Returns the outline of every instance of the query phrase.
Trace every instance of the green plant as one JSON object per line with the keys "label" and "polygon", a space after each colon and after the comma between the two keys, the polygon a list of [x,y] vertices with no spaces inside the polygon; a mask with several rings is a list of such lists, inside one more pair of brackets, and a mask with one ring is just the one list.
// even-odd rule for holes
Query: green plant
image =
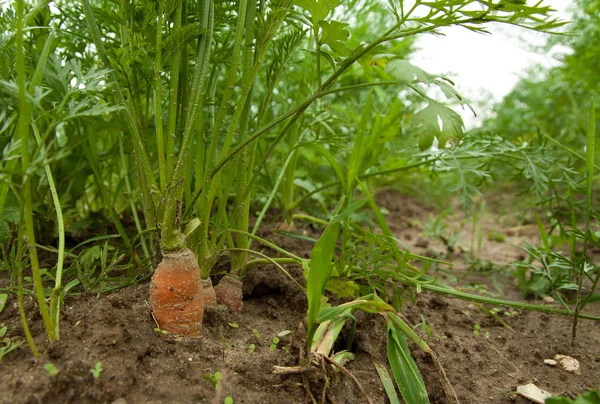
{"label": "green plant", "polygon": [[491,230],[488,234],[487,236],[488,240],[501,243],[505,241],[505,235],[501,233],[496,230]]}
{"label": "green plant", "polygon": [[428,344],[430,340],[432,333],[431,327],[427,323],[425,318],[422,314],[421,317],[421,322],[417,324],[413,327],[413,328],[416,332],[419,327],[423,330],[419,333],[422,334],[426,334],[422,337]]}
{"label": "green plant", "polygon": [[[269,348],[272,352],[276,351],[280,342],[280,338],[293,333],[289,330],[285,330],[280,332],[271,340],[271,342]],[[287,347],[284,346],[280,348],[284,350],[287,352],[289,351]]]}
{"label": "green plant", "polygon": [[44,365],[44,368],[52,378],[58,375],[59,374],[59,370],[51,363],[49,362]]}
{"label": "green plant", "polygon": [[[588,247],[596,241],[590,230],[591,220],[593,216],[599,217],[592,209],[592,196],[594,176],[596,146],[595,148],[596,129],[595,107],[593,97],[591,101],[587,132],[586,157],[586,161],[585,176],[586,180],[585,205],[585,225],[583,233],[578,234],[583,236],[583,249],[582,254],[584,261],[578,266],[577,281],[577,295],[573,321],[571,346],[574,342],[577,334],[578,316],[581,310],[588,302],[589,296],[593,295],[598,285],[600,278],[600,270],[596,269],[597,274],[593,274],[594,268],[593,264],[588,264]],[[593,283],[585,299],[582,296],[582,291],[585,277]]]}
{"label": "green plant", "polygon": [[[0,343],[1,341],[0,350],[0,360],[9,353],[17,349],[22,345],[24,341],[18,341],[8,337],[6,335],[8,329],[6,325],[2,323],[0,326]],[[0,314],[5,306],[8,295],[6,294],[0,294]]]}
{"label": "green plant", "polygon": [[277,345],[280,341],[281,340],[277,337],[274,337],[271,342],[269,349],[273,352],[277,350]]}
{"label": "green plant", "polygon": [[93,368],[90,369],[90,371],[95,380],[98,380],[100,376],[103,371],[102,362],[100,361],[98,361]]}
{"label": "green plant", "polygon": [[474,208],[472,211],[472,217],[471,240],[470,255],[475,258],[475,245],[477,239],[477,256],[481,253],[482,242],[483,238],[483,232],[481,227],[480,222],[485,212],[486,205],[483,199],[479,205],[479,209]]}
{"label": "green plant", "polygon": [[546,399],[545,403],[548,404],[596,404],[600,403],[600,395],[597,390],[591,390],[587,392],[578,395],[576,399],[572,399],[567,397],[551,397]]}
{"label": "green plant", "polygon": [[451,253],[457,246],[458,241],[460,237],[460,229],[448,231],[448,225],[445,220],[445,217],[452,213],[448,210],[436,215],[430,215],[428,222],[423,225],[423,235],[441,240]]}
{"label": "green plant", "polygon": [[22,345],[24,341],[20,340],[16,340],[5,336],[7,331],[7,327],[3,322],[0,326],[0,361],[9,353],[17,349]]}
{"label": "green plant", "polygon": [[[462,293],[427,274],[431,268],[449,263],[418,256],[399,247],[373,192],[411,173],[425,181],[450,172],[454,187],[467,207],[484,183],[505,172],[521,174],[536,195],[559,191],[551,175],[562,169],[570,179],[574,172],[564,159],[554,164],[543,133],[520,144],[483,131],[465,134],[461,117],[451,108],[468,105],[449,79],[426,72],[406,60],[418,35],[442,33],[449,25],[485,33],[487,23],[498,22],[551,33],[564,24],[548,16],[550,9],[542,4],[484,0],[357,2],[302,0],[274,0],[269,2],[161,1],[60,3],[58,16],[43,2],[36,6],[20,0],[0,22],[2,29],[0,98],[0,144],[5,158],[0,162],[0,238],[8,240],[2,252],[17,290],[23,326],[33,353],[38,354],[25,322],[23,295],[34,293],[50,341],[58,339],[60,303],[75,286],[87,292],[108,291],[142,279],[143,269],[162,258],[183,264],[191,275],[192,292],[182,300],[195,302],[192,327],[171,328],[159,318],[157,332],[199,334],[203,309],[198,280],[209,277],[217,260],[227,253],[232,264],[222,282],[230,285],[219,297],[237,311],[241,308],[241,280],[250,266],[274,264],[304,289],[281,265],[298,264],[306,271],[308,363],[322,361],[341,372],[350,359],[356,309],[382,315],[387,327],[388,359],[396,385],[407,403],[427,402],[425,386],[406,343],[406,337],[436,360],[429,346],[400,316],[405,302],[424,290],[477,302],[591,319],[596,317],[579,313],[590,300],[579,293],[575,311]],[[301,258],[256,235],[268,209],[279,202],[287,221],[306,220],[325,228],[308,259]],[[103,234],[66,251],[65,237],[96,225]],[[40,268],[37,245],[56,243],[57,263],[53,269]],[[348,351],[332,354],[333,344],[349,321]],[[431,231],[453,248],[458,240],[445,234],[441,220],[432,219]],[[153,296],[168,295],[173,283],[152,281]],[[590,275],[595,288],[599,278],[582,263],[576,288],[581,292],[581,278]],[[539,275],[551,280],[556,291],[565,285],[552,268]],[[325,290],[350,301],[332,308],[324,298]],[[254,241],[280,254],[275,259],[251,248]],[[588,186],[586,238],[596,243],[588,226],[592,216]],[[56,225],[52,235],[35,233],[44,223]],[[249,229],[250,211],[259,211],[254,229]],[[430,95],[431,86],[443,92],[444,102]],[[272,351],[279,345],[280,334],[270,341]],[[92,371],[96,379],[102,370],[100,361]],[[63,272],[65,255],[72,259],[70,267]],[[391,377],[384,383],[392,398]],[[573,232],[571,246],[583,235]],[[43,282],[54,284],[49,294]],[[217,385],[217,372],[208,379]],[[548,241],[543,254],[551,254]],[[31,277],[23,276],[30,265]]]}
{"label": "green plant", "polygon": [[389,399],[391,404],[399,404],[400,402],[393,382],[387,370],[383,365],[375,364],[376,369],[381,380],[387,395]]}
{"label": "green plant", "polygon": [[204,373],[203,378],[208,381],[212,383],[216,390],[217,389],[219,388],[219,383],[222,377],[222,373],[220,372],[216,372],[213,374],[209,374],[211,373],[205,374]]}
{"label": "green plant", "polygon": [[[473,329],[473,335],[476,336],[480,336],[481,334],[481,327],[479,323],[475,323]],[[484,338],[489,338],[490,334],[486,331],[483,335],[486,337]]]}
{"label": "green plant", "polygon": [[[327,161],[343,193],[338,209],[350,206],[358,181],[428,165],[435,159],[392,167],[379,160],[380,153],[398,146],[393,122],[398,119],[425,150],[437,136],[439,148],[462,137],[462,123],[456,112],[424,93],[427,86],[438,86],[453,103],[464,103],[448,80],[428,73],[404,60],[415,37],[452,25],[483,32],[485,22],[496,21],[549,32],[563,24],[547,17],[548,8],[511,5],[498,14],[492,2],[480,2],[482,10],[469,11],[472,0],[435,4],[391,2],[389,10],[375,2],[369,8],[382,17],[381,33],[367,33],[368,15],[352,5],[286,0],[255,4],[244,0],[232,4],[206,0],[193,5],[183,2],[99,3],[88,1],[60,5],[58,14],[44,4],[36,8],[24,1],[16,2],[14,38],[2,50],[15,55],[16,68],[4,64],[2,97],[13,100],[5,105],[2,147],[10,158],[3,162],[0,207],[15,205],[8,193],[15,181],[20,181],[25,233],[31,246],[30,257],[38,302],[50,340],[58,338],[58,296],[63,288],[60,252],[50,307],[45,306],[35,247],[32,200],[49,188],[53,210],[60,240],[66,232],[72,232],[80,217],[89,220],[94,212],[105,213],[133,263],[147,265],[151,255],[158,261],[160,253],[175,254],[191,245],[205,279],[226,245],[232,257],[232,275],[237,275],[246,264],[250,239],[247,233],[251,200],[264,177],[285,179],[284,202],[291,213],[305,196],[293,199],[294,170],[307,168],[299,164],[301,152],[312,154],[314,161]],[[395,87],[412,90],[414,96],[388,103],[384,88]],[[26,31],[38,14],[43,15],[42,36],[29,36]],[[130,211],[137,234],[131,238],[119,215]],[[272,176],[274,156],[286,156],[287,168]],[[289,73],[288,68],[303,58],[302,74]],[[377,103],[391,105],[385,114],[376,114]],[[349,241],[348,216],[342,231],[345,245]],[[31,191],[31,182],[44,179],[42,188]],[[348,164],[338,165],[335,159],[346,154]],[[431,11],[424,19],[417,11],[420,6]],[[3,20],[3,28],[12,29],[11,21]],[[137,214],[139,206],[144,215],[142,223]],[[344,23],[360,17],[355,26]],[[68,32],[82,33],[75,40]],[[373,132],[385,134],[381,141]]]}
{"label": "green plant", "polygon": [[[565,201],[555,193],[548,199],[550,204],[560,205],[565,203],[568,210],[567,220],[559,216],[553,217],[551,229],[547,231],[545,225],[536,213],[536,218],[542,246],[536,246],[529,244],[524,248],[530,259],[517,264],[516,275],[523,293],[533,293],[539,295],[551,293],[566,310],[573,313],[572,344],[576,337],[578,316],[582,307],[589,303],[596,290],[600,278],[598,269],[588,257],[588,249],[590,245],[598,245],[598,240],[590,228],[593,219],[597,220],[598,214],[592,208],[592,190],[595,168],[595,107],[592,99],[589,112],[587,135],[586,157],[581,157],[586,163],[583,175],[585,177],[584,200],[583,206],[579,206],[575,203],[573,195],[579,191],[579,185],[557,181],[557,186],[570,186],[569,195]],[[572,308],[569,304],[569,292],[576,292],[575,304]],[[584,297],[582,293],[584,280],[588,281],[591,286]],[[578,229],[577,216],[583,216],[583,230]],[[568,242],[570,253],[564,255],[562,246]],[[558,236],[553,235],[554,230],[561,232]]]}

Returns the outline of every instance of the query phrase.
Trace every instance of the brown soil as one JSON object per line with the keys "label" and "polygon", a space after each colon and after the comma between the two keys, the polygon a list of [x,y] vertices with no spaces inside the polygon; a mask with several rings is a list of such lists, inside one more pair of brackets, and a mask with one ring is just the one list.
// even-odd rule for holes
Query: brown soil
{"label": "brown soil", "polygon": [[[305,384],[320,401],[324,379],[317,372],[306,376],[273,374],[273,366],[293,366],[299,363],[300,347],[304,346],[306,301],[302,292],[274,266],[251,269],[244,283],[244,305],[239,314],[223,306],[209,307],[205,312],[201,339],[171,343],[156,332],[148,305],[148,284],[142,284],[107,295],[87,295],[67,298],[61,321],[61,340],[51,345],[45,343],[43,328],[32,300],[26,301],[29,323],[43,356],[35,360],[26,346],[7,355],[0,364],[0,403],[222,403],[225,397],[232,396],[235,403],[309,403]],[[587,321],[581,322],[575,347],[570,348],[571,319],[533,312],[501,310],[500,315],[514,330],[505,328],[467,302],[423,292],[403,312],[411,324],[420,323],[423,315],[432,331],[430,345],[437,354],[461,403],[527,403],[526,399],[512,395],[518,385],[532,383],[555,394],[574,395],[600,386],[600,336],[597,324]],[[471,248],[471,223],[457,215],[447,218],[449,225],[441,237],[459,233],[458,242],[449,247],[442,239],[425,236],[423,230],[436,214],[435,209],[411,198],[392,192],[379,194],[379,202],[387,208],[392,230],[415,253],[444,257],[456,265],[442,274],[445,280],[466,291],[516,300],[523,299],[507,269],[500,267],[525,256],[523,252],[512,245],[521,245],[527,240],[536,243],[536,227],[507,225],[488,219],[481,221],[483,238],[477,270],[469,263],[467,251]],[[381,316],[356,312],[358,323],[354,349],[357,358],[346,367],[360,382],[374,403],[388,403],[373,364],[386,364],[385,326]],[[430,357],[410,346],[433,403],[447,403],[440,376]],[[351,378],[343,374],[330,374],[330,385],[325,398],[332,403],[364,403],[365,399]],[[9,337],[23,338],[15,298],[11,295],[0,321],[8,326]],[[580,376],[546,365],[542,361],[557,354],[567,354],[579,360],[582,368]],[[303,257],[310,255],[310,243],[271,234],[271,240]],[[270,349],[272,339],[285,329],[293,332],[281,338],[275,350]],[[506,236],[503,242],[490,241],[486,235],[493,230]],[[217,389],[208,378],[217,372],[223,373]],[[51,362],[60,372],[53,377],[43,367]],[[301,268],[288,267],[297,281],[302,281]],[[100,361],[103,370],[96,379],[90,371]],[[592,304],[587,311],[599,316],[600,305]],[[474,334],[476,324],[480,325],[479,335]]]}

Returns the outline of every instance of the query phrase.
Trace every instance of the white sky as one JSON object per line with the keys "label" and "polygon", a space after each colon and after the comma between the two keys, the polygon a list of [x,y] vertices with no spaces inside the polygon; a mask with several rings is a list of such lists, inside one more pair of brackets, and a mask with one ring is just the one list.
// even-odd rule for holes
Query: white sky
{"label": "white sky", "polygon": [[[551,55],[536,54],[531,47],[544,44],[548,35],[502,24],[495,24],[488,29],[493,35],[484,35],[475,33],[463,28],[452,27],[443,30],[444,36],[423,35],[416,44],[419,49],[411,58],[411,62],[431,74],[441,74],[453,80],[459,92],[473,103],[480,118],[490,112],[477,107],[477,102],[491,98],[498,102],[510,91],[527,69],[537,64],[551,66],[559,64]],[[557,11],[556,16],[563,20],[569,20],[571,17],[567,10],[573,2],[572,0],[545,0],[544,4],[550,6]],[[478,121],[471,113],[463,112],[462,116],[468,129]]]}

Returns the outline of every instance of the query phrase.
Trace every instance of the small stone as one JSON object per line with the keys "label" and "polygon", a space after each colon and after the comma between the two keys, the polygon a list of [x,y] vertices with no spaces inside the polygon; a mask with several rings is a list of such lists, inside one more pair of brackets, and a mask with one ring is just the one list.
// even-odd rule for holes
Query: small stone
{"label": "small stone", "polygon": [[110,404],[127,404],[127,400],[123,398],[119,398],[115,400]]}
{"label": "small stone", "polygon": [[543,299],[544,303],[545,303],[549,304],[554,302],[556,300],[550,296],[544,296]]}
{"label": "small stone", "polygon": [[559,363],[555,360],[551,359],[546,359],[544,360],[544,364],[545,364],[549,366],[555,366]]}

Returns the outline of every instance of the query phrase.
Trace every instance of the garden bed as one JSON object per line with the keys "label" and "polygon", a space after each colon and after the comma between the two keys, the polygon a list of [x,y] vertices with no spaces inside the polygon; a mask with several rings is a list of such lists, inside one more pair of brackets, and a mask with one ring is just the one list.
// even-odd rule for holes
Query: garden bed
{"label": "garden bed", "polygon": [[[293,366],[299,363],[300,348],[305,346],[306,295],[272,265],[252,269],[244,283],[244,307],[239,315],[222,306],[206,309],[202,335],[198,340],[172,342],[157,332],[148,307],[148,283],[143,283],[105,295],[67,296],[61,320],[61,340],[51,345],[45,343],[44,329],[32,299],[26,298],[26,309],[32,332],[43,355],[35,360],[26,345],[6,356],[0,364],[0,402],[13,403],[90,403],[94,402],[137,403],[222,403],[228,395],[237,403],[308,403],[307,386],[320,402],[325,379],[316,371],[303,376],[273,374],[273,366]],[[430,346],[436,353],[461,403],[479,403],[528,402],[512,394],[518,385],[533,383],[552,393],[574,396],[600,385],[600,337],[596,323],[581,321],[575,346],[570,349],[571,319],[546,314],[501,308],[498,313],[513,329],[506,328],[468,302],[423,292],[403,311],[410,324],[419,324],[423,317],[431,328]],[[490,294],[511,300],[523,299],[513,278],[502,266],[525,257],[524,253],[514,245],[536,240],[536,228],[486,219],[481,224],[484,234],[493,230],[507,237],[501,242],[484,237],[476,266],[464,249],[471,244],[469,233],[457,215],[447,217],[448,228],[461,236],[450,254],[443,242],[425,235],[423,229],[435,209],[411,198],[392,192],[379,195],[379,202],[389,210],[388,217],[393,232],[415,253],[431,255],[444,254],[456,265],[439,275],[456,288],[475,293]],[[373,364],[387,365],[385,324],[381,316],[359,312],[354,350],[356,357],[346,367],[359,381],[374,403],[389,402]],[[333,403],[360,403],[366,402],[355,382],[345,374],[330,372],[326,400]],[[411,347],[432,403],[447,403],[439,373],[429,357]],[[23,339],[15,296],[11,296],[0,318],[8,327],[9,337]],[[567,354],[579,360],[581,367],[579,375],[543,363],[557,354]],[[312,244],[271,234],[271,238],[288,250],[302,257],[310,255]],[[302,280],[301,268],[289,266],[295,279]],[[592,314],[600,314],[599,304],[591,304],[586,310]],[[45,367],[50,362],[58,372],[54,377]],[[213,382],[218,371],[221,376],[218,387]],[[282,334],[275,345],[272,339]]]}

